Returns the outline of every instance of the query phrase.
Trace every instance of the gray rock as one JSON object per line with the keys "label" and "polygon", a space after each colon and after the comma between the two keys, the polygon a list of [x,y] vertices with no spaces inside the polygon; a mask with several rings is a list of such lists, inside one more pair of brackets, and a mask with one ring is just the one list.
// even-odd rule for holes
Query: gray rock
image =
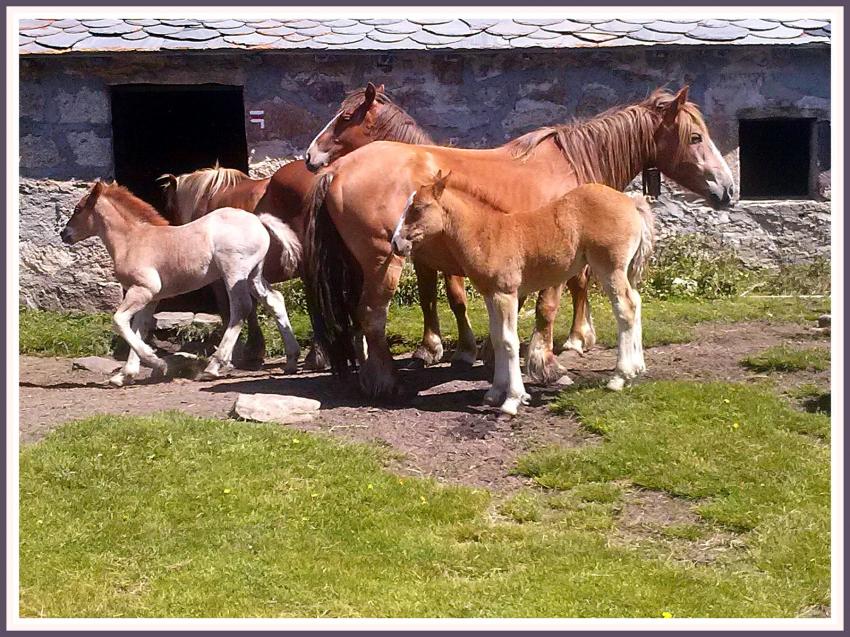
{"label": "gray rock", "polygon": [[197,324],[210,325],[218,325],[222,323],[222,320],[220,316],[214,314],[200,313],[194,314],[193,322]]}
{"label": "gray rock", "polygon": [[206,364],[205,360],[194,354],[186,352],[177,352],[164,357],[167,367],[167,376],[173,378],[177,377],[182,378],[196,379],[202,372]]}
{"label": "gray rock", "polygon": [[248,420],[263,422],[276,422],[282,424],[289,424],[308,421],[312,419],[321,406],[319,401],[300,397],[274,394],[243,394],[239,393],[231,411],[231,415]]}
{"label": "gray rock", "polygon": [[112,146],[111,139],[107,137],[100,137],[90,130],[83,132],[72,132],[67,134],[67,140],[74,153],[78,165],[108,169],[112,164]]}
{"label": "gray rock", "polygon": [[111,374],[122,367],[123,363],[109,358],[92,356],[77,358],[72,361],[72,369],[80,369],[102,374],[107,375]]}
{"label": "gray rock", "polygon": [[154,315],[155,325],[156,329],[173,329],[188,326],[192,324],[194,320],[195,314],[191,312],[159,312]]}
{"label": "gray rock", "polygon": [[818,327],[822,328],[826,328],[831,327],[831,314],[824,314],[818,317]]}

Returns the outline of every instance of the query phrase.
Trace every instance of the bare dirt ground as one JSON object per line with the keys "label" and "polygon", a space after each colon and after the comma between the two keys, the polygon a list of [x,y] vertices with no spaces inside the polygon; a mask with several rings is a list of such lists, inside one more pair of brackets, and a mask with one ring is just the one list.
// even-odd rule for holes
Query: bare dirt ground
{"label": "bare dirt ground", "polygon": [[[23,444],[37,441],[62,423],[100,413],[141,415],[174,408],[198,416],[226,417],[239,393],[280,393],[315,398],[323,403],[316,420],[292,426],[302,430],[321,431],[350,440],[377,442],[400,452],[396,470],[449,482],[512,491],[528,483],[526,479],[510,474],[517,458],[526,451],[550,443],[565,445],[593,444],[594,436],[584,431],[573,418],[552,415],[545,403],[560,389],[528,386],[534,401],[515,418],[507,419],[480,404],[489,382],[481,363],[466,371],[453,370],[446,364],[422,370],[402,370],[403,381],[417,395],[401,404],[369,405],[361,398],[355,385],[356,377],[345,383],[325,373],[284,376],[280,361],[271,361],[262,371],[238,371],[228,379],[211,382],[176,380],[154,383],[146,381],[146,370],[138,384],[120,389],[110,387],[101,374],[71,369],[71,359],[20,357],[20,438]],[[828,345],[828,336],[801,325],[756,322],[702,326],[691,343],[650,348],[646,354],[649,379],[725,380],[744,381],[765,378],[742,368],[739,359],[779,343],[799,346]],[[582,357],[567,352],[560,356],[575,381],[588,384],[608,378],[614,365],[616,351],[598,348]],[[830,373],[798,372],[771,376],[785,389],[810,381],[827,388]]]}

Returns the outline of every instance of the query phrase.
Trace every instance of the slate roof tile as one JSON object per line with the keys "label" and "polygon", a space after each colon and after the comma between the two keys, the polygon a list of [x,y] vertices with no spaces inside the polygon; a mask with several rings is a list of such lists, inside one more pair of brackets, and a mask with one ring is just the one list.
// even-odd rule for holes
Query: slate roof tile
{"label": "slate roof tile", "polygon": [[515,20],[478,18],[321,19],[263,20],[217,19],[101,19],[21,20],[19,28],[19,53],[24,54],[100,51],[208,50],[242,48],[343,50],[498,49],[539,47],[546,48],[643,46],[659,44],[830,44],[831,26],[830,21],[813,18],[790,20],[762,19],[640,20],[560,18],[519,18]]}
{"label": "slate roof tile", "polygon": [[726,24],[725,26],[711,27],[701,25],[688,33],[687,36],[698,40],[718,42],[733,41],[744,37],[749,34],[749,30],[730,24]]}
{"label": "slate roof tile", "polygon": [[493,35],[508,37],[517,37],[527,35],[537,30],[537,27],[519,24],[511,20],[501,20],[495,25],[486,29],[487,32]]}

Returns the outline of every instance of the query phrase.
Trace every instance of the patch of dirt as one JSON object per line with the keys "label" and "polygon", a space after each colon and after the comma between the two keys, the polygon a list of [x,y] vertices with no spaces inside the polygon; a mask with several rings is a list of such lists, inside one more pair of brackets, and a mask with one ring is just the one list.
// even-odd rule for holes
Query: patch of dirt
{"label": "patch of dirt", "polygon": [[738,533],[713,527],[705,522],[695,511],[696,503],[658,491],[639,489],[626,492],[617,517],[616,530],[611,539],[612,543],[643,546],[650,552],[664,552],[670,559],[692,563],[711,563],[721,559],[735,559],[746,546]]}
{"label": "patch of dirt", "polygon": [[[120,389],[110,387],[101,374],[71,369],[71,359],[20,357],[20,438],[23,444],[37,441],[60,424],[99,413],[142,415],[173,408],[199,416],[226,417],[239,393],[282,393],[318,399],[323,405],[315,421],[292,426],[302,430],[319,431],[350,440],[376,442],[387,445],[401,454],[393,468],[405,473],[433,477],[446,482],[512,491],[530,483],[526,478],[510,475],[517,458],[528,450],[550,443],[571,446],[587,445],[597,439],[572,418],[552,415],[545,403],[561,389],[528,386],[533,402],[514,419],[503,418],[494,409],[480,405],[490,380],[481,364],[462,372],[444,364],[421,370],[401,370],[402,380],[417,396],[401,404],[369,405],[359,396],[355,376],[344,382],[323,373],[282,374],[282,361],[272,361],[259,371],[236,371],[231,378],[210,382],[177,379],[169,382],[148,382],[145,369],[138,384]],[[648,379],[739,380],[759,378],[739,365],[740,358],[778,343],[810,345],[813,338],[829,341],[803,326],[757,322],[702,327],[693,342],[647,349]],[[614,366],[615,351],[598,348],[581,358],[569,352],[560,355],[572,378],[581,384],[607,380]],[[785,387],[810,381],[829,386],[829,373],[798,372],[772,376]]]}

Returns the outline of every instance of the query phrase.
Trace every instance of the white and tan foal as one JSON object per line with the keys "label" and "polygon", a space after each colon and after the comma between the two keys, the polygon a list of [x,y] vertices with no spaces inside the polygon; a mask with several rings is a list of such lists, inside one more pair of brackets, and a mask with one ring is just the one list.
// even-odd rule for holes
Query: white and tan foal
{"label": "white and tan foal", "polygon": [[531,292],[562,284],[588,265],[600,281],[611,301],[618,325],[618,356],[614,375],[608,383],[610,389],[617,390],[645,370],[641,333],[641,300],[635,286],[653,245],[653,217],[647,201],[641,196],[634,197],[597,183],[579,186],[560,199],[537,210],[511,213],[500,209],[473,185],[438,173],[433,183],[423,185],[411,195],[392,238],[393,251],[400,256],[409,256],[418,245],[438,235],[442,237],[468,277],[485,298],[490,322],[490,334],[496,356],[493,384],[485,396],[485,403],[500,406],[504,413],[516,415],[519,405],[529,401],[521,375],[517,326],[518,297]]}
{"label": "white and tan foal", "polygon": [[262,274],[263,261],[270,245],[269,233],[260,219],[252,213],[234,208],[222,208],[186,225],[172,226],[152,207],[119,185],[97,181],[79,202],[61,234],[64,243],[72,244],[95,235],[100,237],[113,260],[116,277],[127,291],[113,318],[113,329],[130,344],[131,350],[124,368],[109,380],[117,387],[131,381],[140,371],[140,362],[152,368],[157,375],[166,373],[167,365],[144,340],[158,301],[198,289],[220,279],[225,283],[230,305],[230,318],[223,337],[204,372],[207,377],[219,377],[231,369],[231,357],[243,320],[252,307],[252,296],[262,301],[274,313],[278,328],[284,340],[289,371],[295,367],[300,349],[290,326],[283,296],[269,287]]}

